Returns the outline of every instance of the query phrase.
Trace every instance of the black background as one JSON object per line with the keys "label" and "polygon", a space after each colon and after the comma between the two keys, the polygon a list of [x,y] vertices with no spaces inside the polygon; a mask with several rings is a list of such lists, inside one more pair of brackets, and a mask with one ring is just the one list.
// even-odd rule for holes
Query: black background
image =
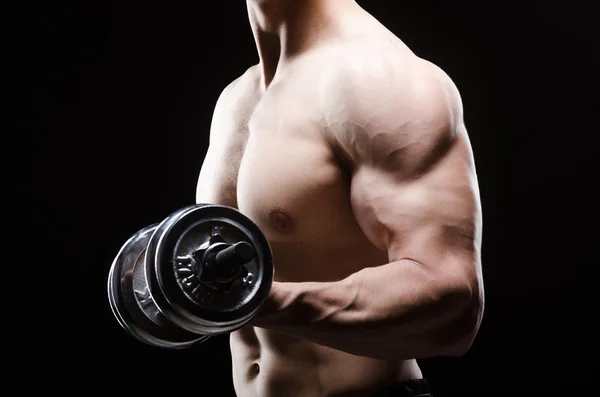
{"label": "black background", "polygon": [[[224,336],[187,351],[165,351],[140,345],[121,330],[107,306],[105,287],[108,268],[118,249],[133,232],[194,201],[196,179],[205,154],[212,111],[221,89],[258,60],[243,0],[195,2],[187,5],[172,3],[51,2],[26,9],[17,37],[20,92],[27,99],[22,134],[11,134],[27,150],[6,169],[11,176],[17,170],[26,170],[28,178],[17,177],[28,207],[18,224],[20,256],[6,267],[15,271],[14,282],[7,278],[4,330],[15,331],[25,342],[7,341],[7,351],[14,352],[14,364],[22,364],[32,384],[46,388],[118,391],[139,394],[153,392],[232,396],[228,341]],[[595,218],[598,122],[595,114],[599,94],[596,21],[593,13],[572,2],[453,2],[372,0],[359,2],[421,56],[441,66],[454,80],[461,92],[479,174],[484,216],[483,264],[487,298],[484,320],[477,340],[465,357],[422,360],[422,365],[438,396],[562,392],[587,390],[597,366],[597,346],[593,330],[596,313],[597,222]]]}

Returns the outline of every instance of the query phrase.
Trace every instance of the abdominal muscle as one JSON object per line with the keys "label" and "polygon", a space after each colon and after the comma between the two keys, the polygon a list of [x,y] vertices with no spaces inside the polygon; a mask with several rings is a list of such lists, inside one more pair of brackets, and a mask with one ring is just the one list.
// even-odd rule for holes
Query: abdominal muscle
{"label": "abdominal muscle", "polygon": [[415,360],[390,362],[355,356],[306,341],[276,333],[272,331],[250,327],[246,327],[231,334],[230,343],[232,358],[232,371],[234,387],[238,397],[279,397],[283,396],[296,397],[361,397],[368,396],[387,385],[399,381],[421,378],[421,372]]}
{"label": "abdominal muscle", "polygon": [[[261,328],[247,326],[231,334],[230,341],[232,360],[233,383],[238,397],[357,397],[368,396],[386,385],[403,380],[422,378],[421,372],[415,360],[405,360],[385,361],[356,356],[284,334]],[[299,251],[289,244],[272,243],[272,247],[275,263],[286,263],[285,269],[276,270],[276,281],[300,281],[299,275],[310,276],[311,281],[326,281],[343,278],[343,274],[325,274],[322,269],[340,269],[342,266],[331,266],[334,257],[337,264],[344,263],[345,272],[350,273],[364,267],[365,263],[381,262],[381,253],[352,244],[343,250],[316,248],[305,242]],[[302,272],[296,275],[289,270],[302,268]],[[315,257],[321,258],[321,263],[316,264]],[[344,251],[344,258],[336,254]],[[305,258],[306,254],[311,253],[310,258]],[[299,257],[300,252],[305,253]]]}

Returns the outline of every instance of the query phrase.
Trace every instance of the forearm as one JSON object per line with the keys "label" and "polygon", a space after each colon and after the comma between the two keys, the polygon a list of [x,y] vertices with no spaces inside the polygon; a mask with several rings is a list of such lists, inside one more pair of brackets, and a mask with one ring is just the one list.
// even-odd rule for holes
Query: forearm
{"label": "forearm", "polygon": [[422,358],[435,356],[460,354],[464,344],[465,336],[473,332],[478,316],[471,308],[471,294],[463,288],[456,288],[443,284],[419,265],[411,261],[400,261],[377,267],[364,269],[343,280],[334,282],[274,283],[272,292],[259,316],[254,320],[253,325],[292,335],[356,355],[378,358]]}

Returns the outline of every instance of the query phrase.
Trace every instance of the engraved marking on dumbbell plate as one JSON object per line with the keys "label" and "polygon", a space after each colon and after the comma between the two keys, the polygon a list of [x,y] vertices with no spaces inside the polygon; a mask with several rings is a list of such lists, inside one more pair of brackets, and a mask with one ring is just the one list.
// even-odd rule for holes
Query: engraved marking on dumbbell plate
{"label": "engraved marking on dumbbell plate", "polygon": [[134,292],[138,301],[142,306],[144,308],[151,304],[152,300],[148,287],[144,287],[143,291],[135,290]]}
{"label": "engraved marking on dumbbell plate", "polygon": [[192,295],[190,296],[196,297],[198,289],[200,286],[200,282],[198,279],[198,275],[192,259],[190,256],[178,256],[175,262],[175,272],[182,288],[186,293]]}
{"label": "engraved marking on dumbbell plate", "polygon": [[190,256],[177,256],[175,263],[175,269],[177,278],[185,293],[197,302],[204,304],[210,304],[213,302],[215,295],[210,291],[205,289],[207,285],[200,283],[196,269],[194,265],[194,262]]}
{"label": "engraved marking on dumbbell plate", "polygon": [[199,282],[197,276],[196,271],[193,266],[192,258],[188,256],[177,256],[175,264],[175,268],[177,276],[182,286],[187,290],[194,290],[198,286]]}
{"label": "engraved marking on dumbbell plate", "polygon": [[206,244],[205,248],[215,243],[224,241],[223,237],[220,233],[224,230],[224,226],[220,225],[213,225],[211,236],[210,235],[209,239],[203,246]]}
{"label": "engraved marking on dumbbell plate", "polygon": [[253,285],[252,284],[254,280],[254,276],[252,273],[248,272],[248,274],[244,277],[242,279],[242,285],[247,286]]}

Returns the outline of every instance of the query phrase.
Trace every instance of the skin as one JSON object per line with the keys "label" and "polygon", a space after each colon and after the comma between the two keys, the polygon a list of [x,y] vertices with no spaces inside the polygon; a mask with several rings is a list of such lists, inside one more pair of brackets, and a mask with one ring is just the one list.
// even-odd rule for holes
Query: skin
{"label": "skin", "polygon": [[234,387],[239,397],[311,396],[368,396],[390,383],[423,377],[415,359],[465,354],[476,336],[483,313],[484,295],[481,268],[481,209],[475,165],[464,122],[460,94],[450,78],[438,67],[416,56],[409,48],[352,0],[247,0],[248,13],[260,61],[224,89],[215,107],[208,150],[199,175],[196,202],[232,205],[258,224],[270,242],[275,264],[275,283],[258,316],[249,325],[230,334]]}

